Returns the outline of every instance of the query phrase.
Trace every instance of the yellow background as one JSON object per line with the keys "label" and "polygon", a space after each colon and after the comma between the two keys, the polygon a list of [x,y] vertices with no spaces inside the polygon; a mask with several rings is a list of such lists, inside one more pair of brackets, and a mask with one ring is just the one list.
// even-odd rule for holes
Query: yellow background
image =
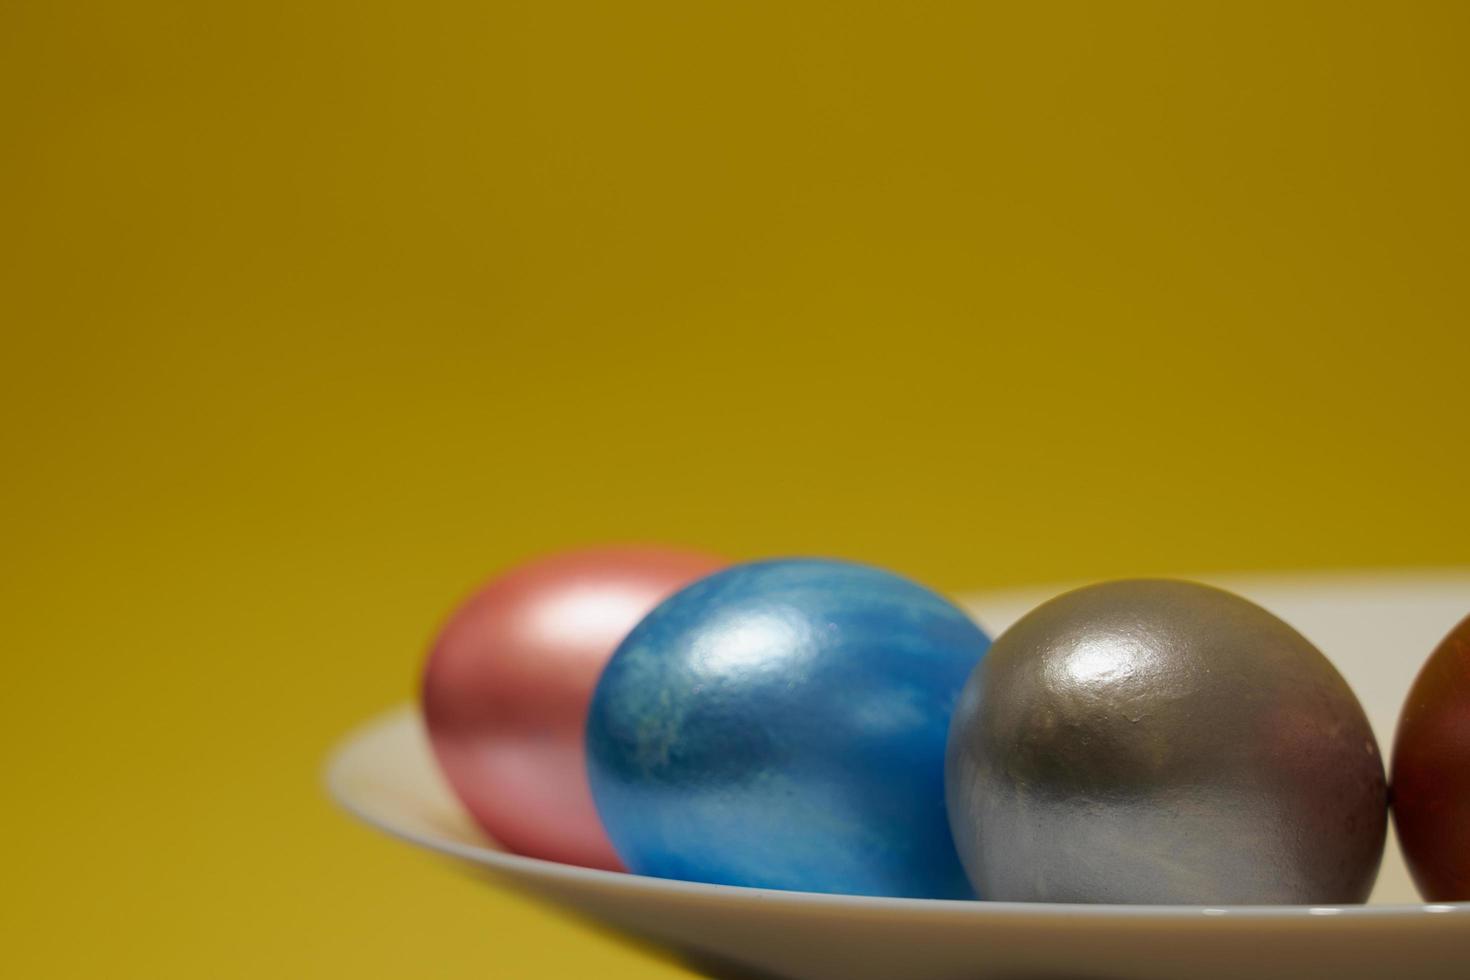
{"label": "yellow background", "polygon": [[317,766],[336,735],[412,692],[420,651],[449,604],[485,574],[537,552],[608,539],[683,542],[740,557],[797,552],[863,557],[949,589],[1143,572],[1470,562],[1468,434],[1470,5],[1458,3],[619,3],[10,1],[0,7],[0,562],[4,779],[0,964],[9,976],[676,976],[683,974],[351,825],[322,799]]}

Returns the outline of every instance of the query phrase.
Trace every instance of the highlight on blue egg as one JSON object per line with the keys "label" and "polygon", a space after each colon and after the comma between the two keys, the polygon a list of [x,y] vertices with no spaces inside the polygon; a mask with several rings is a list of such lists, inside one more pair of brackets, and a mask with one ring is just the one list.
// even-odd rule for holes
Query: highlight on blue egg
{"label": "highlight on blue egg", "polygon": [[603,672],[593,698],[586,731],[589,778],[598,813],[621,860],[635,873],[673,879],[826,893],[935,898],[974,898],[951,837],[945,805],[944,762],[949,720],[966,679],[989,647],[990,639],[960,608],[923,586],[881,569],[843,561],[805,558],[754,562],[725,569],[684,588],[654,609],[623,641]]}

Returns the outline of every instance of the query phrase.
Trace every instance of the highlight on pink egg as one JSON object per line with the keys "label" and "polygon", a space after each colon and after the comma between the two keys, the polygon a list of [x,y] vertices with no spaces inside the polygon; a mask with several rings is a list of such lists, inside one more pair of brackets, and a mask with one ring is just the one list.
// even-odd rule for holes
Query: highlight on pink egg
{"label": "highlight on pink egg", "polygon": [[643,547],[580,550],[546,557],[518,567],[489,581],[454,612],[432,647],[423,675],[422,706],[431,745],[449,784],[477,822],[494,840],[513,852],[565,863],[614,870],[623,869],[597,817],[585,771],[584,738],[587,711],[601,670],[623,638],[655,606],[678,589],[725,566],[724,560],[698,552]]}

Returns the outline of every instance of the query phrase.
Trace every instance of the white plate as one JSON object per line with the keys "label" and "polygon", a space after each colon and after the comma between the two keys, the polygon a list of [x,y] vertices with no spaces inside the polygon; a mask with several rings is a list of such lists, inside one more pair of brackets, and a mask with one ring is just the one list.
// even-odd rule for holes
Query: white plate
{"label": "white plate", "polygon": [[[499,881],[560,903],[618,929],[678,950],[716,975],[858,979],[869,978],[1009,978],[1301,978],[1470,977],[1470,903],[1427,905],[1418,902],[1392,839],[1371,905],[1354,907],[1228,907],[1102,906],[892,899],[785,892],[673,881],[584,869],[504,853],[475,829],[439,778],[415,713],[405,708],[366,725],[333,752],[326,775],[331,793],[348,811],[385,832],[491,873]],[[1429,574],[1323,575],[1206,580],[1247,595],[1292,623],[1332,658],[1360,696],[1387,755],[1397,711],[1420,664],[1455,623],[1470,611],[1470,570]],[[966,604],[994,635],[1029,608],[1062,589],[971,596]]]}

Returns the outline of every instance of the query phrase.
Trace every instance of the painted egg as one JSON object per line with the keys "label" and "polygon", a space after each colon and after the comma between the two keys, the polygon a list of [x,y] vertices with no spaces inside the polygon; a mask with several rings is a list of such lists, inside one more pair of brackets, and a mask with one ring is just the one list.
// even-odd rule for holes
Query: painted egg
{"label": "painted egg", "polygon": [[617,851],[629,870],[658,877],[817,892],[952,898],[971,896],[950,835],[944,806],[943,757],[948,722],[964,680],[989,645],[988,636],[961,610],[929,589],[877,568],[833,560],[789,559],[738,565],[700,580],[659,605],[620,645],[597,686],[588,722],[588,767],[595,803]]}
{"label": "painted egg", "polygon": [[568,552],[525,564],[487,583],[453,614],[431,650],[423,676],[422,707],[431,745],[449,784],[483,830],[509,850],[550,860],[617,870],[618,860],[597,818],[586,779],[584,739],[587,708],[600,671],[620,641],[649,610],[677,589],[725,564],[712,556],[675,550],[624,548]]}
{"label": "painted egg", "polygon": [[969,681],[954,718],[948,753],[948,803],[959,851],[979,895],[1000,901],[1191,904],[1348,903],[1365,901],[1377,875],[1386,832],[1386,791],[1382,760],[1364,712],[1343,678],[1312,644],[1271,613],[1232,593],[1188,582],[1139,580],[1101,584],[1067,593],[1036,608],[1003,634]]}
{"label": "painted egg", "polygon": [[1393,815],[1400,844],[1415,883],[1425,899],[1432,901],[1470,901],[1470,618],[1466,618],[1443,640],[1418,674],[1402,710],[1395,739],[1392,769]]}

